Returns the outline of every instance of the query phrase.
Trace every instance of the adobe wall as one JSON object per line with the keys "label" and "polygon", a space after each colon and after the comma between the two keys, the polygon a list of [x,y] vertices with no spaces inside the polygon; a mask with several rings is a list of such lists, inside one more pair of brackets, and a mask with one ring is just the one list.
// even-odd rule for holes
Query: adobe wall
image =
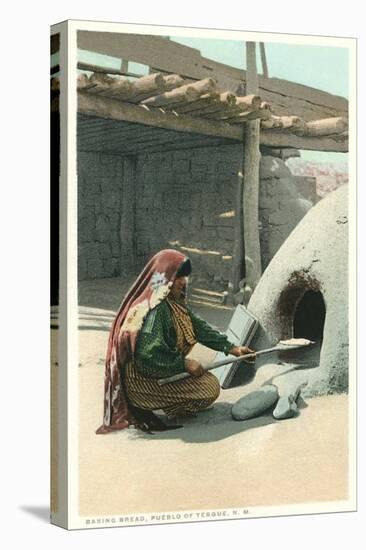
{"label": "adobe wall", "polygon": [[[197,282],[201,281],[218,290],[226,290],[231,267],[234,233],[234,204],[241,153],[241,144],[140,155],[134,159],[133,174],[130,162],[120,156],[94,152],[78,152],[79,279],[91,279],[138,272],[152,255],[162,248],[176,248],[188,254],[192,259]],[[260,233],[263,269],[265,267],[292,230],[312,205],[308,183],[306,187],[307,199],[299,192],[300,186],[282,159],[264,155],[261,160],[260,173],[261,181],[259,203]]]}
{"label": "adobe wall", "polygon": [[136,185],[137,191],[136,212],[137,254],[139,267],[143,266],[147,259],[161,248],[176,248],[188,254],[192,258],[195,274],[199,273],[204,280],[224,283],[229,277],[233,245],[234,225],[233,200],[237,182],[237,175],[240,164],[240,146],[222,146],[202,149],[177,151],[139,156],[136,175]]}
{"label": "adobe wall", "polygon": [[120,237],[123,167],[122,157],[97,153],[87,153],[78,151],[78,280],[112,277],[120,274]]}

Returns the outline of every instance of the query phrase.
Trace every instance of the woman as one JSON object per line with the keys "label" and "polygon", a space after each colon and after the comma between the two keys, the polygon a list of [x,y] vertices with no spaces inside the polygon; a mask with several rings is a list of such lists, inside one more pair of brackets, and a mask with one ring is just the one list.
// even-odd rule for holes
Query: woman
{"label": "woman", "polygon": [[[232,345],[225,335],[215,330],[203,320],[193,313],[186,303],[187,278],[191,271],[191,261],[179,251],[169,249],[160,251],[147,264],[123,300],[112,326],[108,344],[105,369],[104,417],[102,426],[97,430],[98,434],[125,428],[132,424],[144,431],[170,429],[178,426],[167,426],[153,414],[153,410],[161,409],[169,416],[192,414],[209,406],[219,396],[220,388],[217,378],[206,370],[196,361],[185,357],[197,341],[217,351],[238,356],[252,352],[248,347]],[[188,371],[190,378],[160,386],[157,379]]]}

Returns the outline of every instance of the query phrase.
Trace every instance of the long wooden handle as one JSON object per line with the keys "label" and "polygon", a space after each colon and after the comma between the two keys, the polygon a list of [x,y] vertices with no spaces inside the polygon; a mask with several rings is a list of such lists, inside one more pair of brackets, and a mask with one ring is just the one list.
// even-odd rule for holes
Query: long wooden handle
{"label": "long wooden handle", "polygon": [[[212,370],[225,365],[234,363],[239,362],[245,360],[249,358],[256,357],[276,351],[282,351],[304,347],[315,344],[315,342],[308,340],[305,342],[300,344],[276,345],[276,346],[238,357],[226,359],[202,367],[206,371]],[[158,380],[158,385],[163,385],[183,379],[187,378],[191,376],[188,372],[184,372],[176,375]]]}
{"label": "long wooden handle", "polygon": [[[273,351],[278,350],[278,346],[259,351],[255,353],[247,354],[239,357],[231,358],[219,361],[215,363],[204,366],[202,368],[206,371],[215,369],[221,366],[238,362],[267,353],[269,353]],[[158,385],[163,385],[183,379],[187,378],[191,376],[188,372],[183,372],[185,373],[180,373],[176,375],[158,380]]]}

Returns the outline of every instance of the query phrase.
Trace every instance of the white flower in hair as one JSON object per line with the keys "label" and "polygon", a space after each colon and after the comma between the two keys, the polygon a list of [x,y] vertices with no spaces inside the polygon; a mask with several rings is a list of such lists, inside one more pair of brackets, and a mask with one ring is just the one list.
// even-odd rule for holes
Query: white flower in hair
{"label": "white flower in hair", "polygon": [[158,272],[154,272],[151,278],[151,287],[154,291],[155,290],[164,285],[167,283],[167,280],[165,276],[165,272],[163,273]]}
{"label": "white flower in hair", "polygon": [[166,298],[170,291],[171,285],[172,287],[172,282],[168,282],[167,284],[163,284],[154,288],[152,294],[150,298],[150,308],[152,309],[156,307],[162,300]]}

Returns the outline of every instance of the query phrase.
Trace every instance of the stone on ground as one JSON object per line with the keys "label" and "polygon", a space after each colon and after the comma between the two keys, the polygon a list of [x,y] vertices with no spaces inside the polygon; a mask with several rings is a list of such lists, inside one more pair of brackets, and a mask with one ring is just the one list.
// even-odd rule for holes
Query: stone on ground
{"label": "stone on ground", "polygon": [[286,419],[291,418],[297,415],[298,409],[295,401],[293,395],[285,396],[280,397],[275,408],[273,412],[273,417],[278,420]]}
{"label": "stone on ground", "polygon": [[240,399],[233,405],[231,410],[232,416],[235,420],[246,420],[260,415],[266,411],[276,403],[279,397],[277,386],[271,385],[265,385],[257,390],[249,393]]}

